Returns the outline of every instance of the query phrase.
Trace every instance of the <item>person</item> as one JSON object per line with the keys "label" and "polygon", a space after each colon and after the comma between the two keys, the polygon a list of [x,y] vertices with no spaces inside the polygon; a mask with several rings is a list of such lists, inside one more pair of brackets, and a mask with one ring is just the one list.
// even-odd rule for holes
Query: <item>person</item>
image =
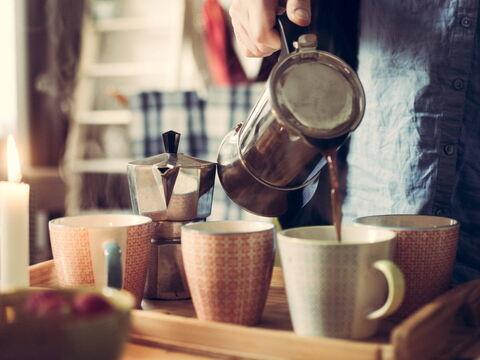
{"label": "person", "polygon": [[[367,101],[365,114],[361,124],[351,136],[348,153],[345,158],[344,221],[350,221],[357,217],[377,214],[406,213],[430,214],[454,218],[460,221],[460,237],[454,274],[454,282],[462,282],[480,277],[480,29],[478,0],[441,0],[433,2],[418,0],[392,1],[364,0],[359,3],[358,28],[358,74],[364,87]],[[280,48],[279,36],[274,27],[279,5],[278,0],[234,0],[230,8],[232,24],[239,44],[247,56],[268,56]],[[288,0],[285,5],[288,18],[300,26],[308,25],[312,18],[311,5],[331,4],[334,0]],[[333,20],[345,23],[344,14],[349,14],[349,7],[343,7]]]}

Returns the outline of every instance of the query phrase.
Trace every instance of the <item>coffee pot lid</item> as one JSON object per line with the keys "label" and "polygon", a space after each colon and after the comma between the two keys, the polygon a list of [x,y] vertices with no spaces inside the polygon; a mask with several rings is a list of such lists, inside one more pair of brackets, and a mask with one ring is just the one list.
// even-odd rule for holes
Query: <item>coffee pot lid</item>
{"label": "coffee pot lid", "polygon": [[355,72],[341,59],[327,52],[317,50],[317,37],[313,34],[306,34],[300,36],[294,46],[297,50],[285,56],[273,69],[269,81],[269,90],[274,112],[283,120],[299,130],[302,134],[316,138],[333,138],[347,133],[355,129],[359,124],[363,116],[365,105],[365,97],[362,85]]}
{"label": "coffee pot lid", "polygon": [[165,152],[157,155],[130,162],[129,165],[135,165],[156,166],[160,170],[164,169],[183,168],[201,168],[216,165],[214,163],[196,158],[182,153],[177,153],[181,134],[171,130],[161,134],[164,142]]}
{"label": "coffee pot lid", "polygon": [[169,131],[163,134],[163,138],[166,152],[147,158],[130,162],[126,165],[133,211],[137,213],[151,217],[154,221],[189,221],[195,219],[203,219],[210,215],[215,177],[216,163],[202,160],[186,155],[177,152],[180,139],[180,134],[173,131]]}

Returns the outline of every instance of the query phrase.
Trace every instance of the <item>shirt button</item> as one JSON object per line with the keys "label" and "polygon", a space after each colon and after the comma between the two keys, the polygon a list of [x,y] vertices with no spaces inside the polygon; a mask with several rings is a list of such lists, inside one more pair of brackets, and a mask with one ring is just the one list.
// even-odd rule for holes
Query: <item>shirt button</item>
{"label": "shirt button", "polygon": [[455,151],[455,146],[452,144],[448,144],[446,145],[445,145],[443,149],[445,154],[449,156],[453,155]]}
{"label": "shirt button", "polygon": [[443,208],[437,208],[434,212],[435,215],[438,216],[448,216],[449,214],[449,209]]}
{"label": "shirt button", "polygon": [[462,17],[462,18],[460,22],[461,26],[465,28],[470,28],[472,24],[472,20],[467,16],[466,16]]}
{"label": "shirt button", "polygon": [[464,81],[462,79],[458,78],[457,78],[453,80],[452,85],[455,90],[459,91],[464,89]]}

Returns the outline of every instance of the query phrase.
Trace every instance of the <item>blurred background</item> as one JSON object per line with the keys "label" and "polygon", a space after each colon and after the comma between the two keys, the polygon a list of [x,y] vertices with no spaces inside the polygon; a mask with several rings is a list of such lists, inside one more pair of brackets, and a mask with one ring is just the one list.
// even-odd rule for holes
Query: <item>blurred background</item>
{"label": "blurred background", "polygon": [[[93,212],[130,212],[130,200],[126,175],[126,162],[163,152],[161,133],[172,129],[183,134],[179,151],[214,162],[222,137],[238,123],[244,120],[263,88],[263,83],[274,60],[246,59],[238,52],[233,38],[227,9],[230,1],[203,0],[1,0],[0,5],[0,41],[3,50],[0,59],[0,149],[1,164],[5,164],[4,145],[7,134],[13,134],[19,146],[23,171],[23,180],[31,185],[30,233],[31,263],[51,258],[48,236],[48,220],[55,217]],[[228,200],[217,183],[211,219],[250,217]],[[4,180],[6,166],[1,165],[0,178]]]}

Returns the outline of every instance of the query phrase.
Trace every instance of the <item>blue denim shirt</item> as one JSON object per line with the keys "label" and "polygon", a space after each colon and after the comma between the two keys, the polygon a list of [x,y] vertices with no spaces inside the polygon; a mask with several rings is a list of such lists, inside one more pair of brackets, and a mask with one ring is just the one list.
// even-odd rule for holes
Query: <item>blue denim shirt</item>
{"label": "blue denim shirt", "polygon": [[416,213],[441,215],[458,219],[462,226],[454,277],[457,282],[480,277],[480,28],[478,0],[439,0],[435,1],[413,0],[363,0],[360,12],[359,65],[358,72],[367,96],[366,112],[360,127],[352,134],[349,153],[347,159],[348,170],[343,211],[346,222],[358,216],[394,213]]}

